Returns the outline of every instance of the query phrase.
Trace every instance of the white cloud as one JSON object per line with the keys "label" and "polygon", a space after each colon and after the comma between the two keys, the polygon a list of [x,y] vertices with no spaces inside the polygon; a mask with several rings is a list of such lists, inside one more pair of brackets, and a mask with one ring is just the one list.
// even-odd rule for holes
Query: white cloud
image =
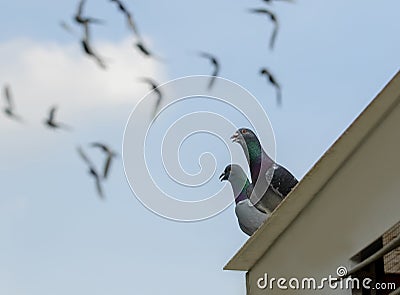
{"label": "white cloud", "polygon": [[[43,110],[54,104],[59,105],[71,112],[79,111],[95,106],[130,103],[134,104],[149,90],[148,86],[137,81],[137,77],[146,76],[153,77],[160,81],[165,81],[162,65],[158,62],[143,56],[135,50],[131,39],[126,39],[116,43],[112,43],[104,41],[94,43],[95,50],[104,58],[108,66],[107,70],[102,70],[93,60],[84,54],[78,42],[65,45],[51,42],[38,42],[33,40],[19,39],[0,44],[0,86],[9,83],[15,100],[17,112],[28,119],[43,116]],[[0,105],[4,103],[2,98]]]}

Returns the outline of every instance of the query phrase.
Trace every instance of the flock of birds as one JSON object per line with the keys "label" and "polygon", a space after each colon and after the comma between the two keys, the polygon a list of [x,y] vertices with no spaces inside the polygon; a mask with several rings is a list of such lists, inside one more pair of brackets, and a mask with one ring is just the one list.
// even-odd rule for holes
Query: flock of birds
{"label": "flock of birds", "polygon": [[[93,24],[103,24],[106,22],[100,19],[87,16],[84,15],[84,5],[87,0],[80,0],[77,10],[73,18],[76,24],[80,25],[83,30],[83,35],[80,40],[81,46],[85,54],[94,59],[101,68],[106,69],[107,67],[104,60],[96,51],[92,45],[90,35],[90,26]],[[109,0],[115,3],[119,11],[126,20],[128,26],[137,39],[134,45],[137,50],[147,57],[154,58],[158,57],[150,50],[143,40],[134,21],[132,14],[120,0]],[[274,27],[270,39],[269,45],[270,49],[273,49],[275,44],[278,32],[279,26],[278,18],[274,12],[266,8],[255,8],[247,10],[251,13],[268,17],[273,24]],[[204,52],[198,52],[198,56],[209,60],[213,68],[211,73],[211,77],[208,86],[209,91],[213,87],[215,79],[220,73],[220,63],[216,56],[210,53]],[[260,75],[266,77],[268,82],[276,89],[276,100],[279,107],[282,103],[281,86],[268,68],[262,67],[259,72]],[[150,85],[154,91],[160,85],[153,80],[148,78],[142,80]],[[158,97],[155,107],[155,114],[161,102],[162,98],[162,94],[159,90],[157,93]],[[64,29],[73,34],[73,29],[64,21],[60,23]],[[293,0],[263,0],[264,2],[269,3],[273,1],[280,1],[293,2]]]}
{"label": "flock of birds", "polygon": [[231,138],[234,143],[238,143],[242,148],[245,154],[250,170],[252,183],[249,181],[246,174],[240,165],[236,164],[229,164],[220,176],[221,181],[229,181],[231,185],[236,205],[235,212],[238,220],[239,226],[243,232],[250,236],[258,229],[282,201],[292,190],[297,185],[298,181],[287,169],[280,165],[270,158],[261,145],[260,141],[252,130],[245,128],[241,128],[234,133]]}
{"label": "flock of birds", "polygon": [[[260,202],[254,207],[257,211],[248,221],[246,217],[240,217],[244,214],[249,214],[242,207],[243,202],[253,189],[253,185],[249,183],[245,185],[248,191],[241,192],[236,200],[237,205],[236,210],[241,228],[250,235],[258,226],[251,223],[258,218],[264,220],[286,194],[280,190],[286,188],[288,175],[293,178],[292,185],[295,180],[287,170],[272,161],[261,148],[261,153],[264,161],[268,162],[269,168],[273,167],[275,171],[271,184],[267,191],[270,196],[266,199],[262,198]],[[106,24],[104,20],[86,15],[84,11],[86,0],[80,0],[77,9],[72,18],[76,25],[80,27],[83,32],[80,38],[80,45],[85,55],[94,60],[101,69],[107,70],[107,64],[92,45],[91,32],[92,25],[101,25]],[[90,147],[101,149],[105,156],[103,172],[98,170],[80,145],[76,150],[88,168],[88,172],[94,179],[97,192],[100,198],[104,198],[104,193],[102,187],[102,181],[108,177],[112,161],[117,155],[108,145],[94,141]],[[140,34],[132,14],[121,0],[108,0],[114,4],[125,19],[129,29],[134,35],[136,39],[134,47],[147,58],[155,58],[159,57],[148,48]],[[274,48],[279,27],[278,17],[268,8],[256,8],[247,10],[251,13],[268,17],[274,26],[269,43],[270,50]],[[16,111],[13,99],[9,85],[4,85],[4,92],[5,106],[3,110],[8,117],[16,121],[23,122],[23,118]],[[207,52],[199,51],[197,56],[208,60],[213,68],[208,85],[209,91],[213,88],[216,78],[220,73],[221,65],[216,56]],[[235,192],[238,186],[233,184],[235,176],[244,179],[245,174],[238,165],[229,165],[225,170],[221,179],[230,181]],[[69,126],[56,120],[57,106],[52,106],[44,123],[48,128],[56,129],[73,130]],[[154,117],[164,98],[157,82],[150,78],[141,78],[140,82],[146,83],[157,96],[154,107],[153,115]],[[276,89],[276,98],[278,106],[282,104],[281,87],[267,67],[260,68],[259,74],[266,77],[268,82]],[[63,20],[60,24],[62,28],[72,34],[76,34],[73,28]],[[268,4],[273,1],[281,1],[294,2],[291,0],[262,0]],[[253,176],[254,168],[250,167],[252,171],[252,178],[253,184],[257,177]],[[249,165],[253,165],[252,159],[248,159]],[[249,129],[248,134],[255,136]],[[241,129],[242,136],[246,129]],[[280,171],[286,171],[283,175]],[[243,144],[241,140],[236,141]]]}
{"label": "flock of birds", "polygon": [[[92,147],[100,149],[106,156],[104,164],[103,172],[100,173],[95,167],[95,166],[86,154],[81,146],[77,146],[77,151],[85,163],[87,164],[89,173],[95,180],[97,192],[100,198],[104,199],[104,193],[102,187],[102,180],[105,180],[107,178],[113,158],[117,156],[117,155],[110,147],[105,144],[97,142],[94,142],[90,144]],[[3,110],[5,114],[11,119],[21,123],[25,122],[22,116],[16,113],[10,86],[6,84],[3,89],[3,95],[6,102],[6,105]],[[62,129],[67,131],[71,131],[73,129],[71,127],[63,123],[56,120],[55,115],[57,110],[57,106],[52,106],[49,111],[48,115],[43,122],[45,126],[49,128],[54,130],[58,129]]]}

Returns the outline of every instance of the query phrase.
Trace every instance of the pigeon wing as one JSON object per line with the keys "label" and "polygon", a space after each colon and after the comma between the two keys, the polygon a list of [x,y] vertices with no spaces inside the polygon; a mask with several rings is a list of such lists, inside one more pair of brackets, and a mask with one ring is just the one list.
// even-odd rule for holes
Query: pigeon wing
{"label": "pigeon wing", "polygon": [[283,198],[287,196],[293,188],[297,185],[298,181],[287,169],[282,166],[275,164],[273,167],[274,171],[273,176],[271,179],[270,186],[276,194],[280,195]]}

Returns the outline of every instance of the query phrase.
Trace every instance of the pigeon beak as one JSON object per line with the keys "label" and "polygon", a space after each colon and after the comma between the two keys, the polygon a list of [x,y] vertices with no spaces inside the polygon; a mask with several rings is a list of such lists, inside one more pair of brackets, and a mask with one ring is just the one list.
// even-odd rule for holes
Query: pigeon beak
{"label": "pigeon beak", "polygon": [[231,139],[233,143],[238,142],[240,142],[240,134],[237,132],[236,132],[229,138]]}
{"label": "pigeon beak", "polygon": [[226,176],[225,172],[223,172],[219,177],[219,178],[221,182],[227,179]]}

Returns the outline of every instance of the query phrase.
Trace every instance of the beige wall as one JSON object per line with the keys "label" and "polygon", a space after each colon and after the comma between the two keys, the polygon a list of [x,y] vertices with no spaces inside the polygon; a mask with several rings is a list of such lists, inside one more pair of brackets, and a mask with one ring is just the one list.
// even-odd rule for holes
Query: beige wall
{"label": "beige wall", "polygon": [[248,278],[248,289],[250,294],[350,294],[350,292],[329,289],[313,291],[268,289],[264,290],[258,288],[256,282],[266,272],[271,277],[310,277],[321,278],[330,274],[335,276],[338,265],[350,266],[350,258],[364,248],[400,220],[400,105],[397,104],[379,126],[372,130],[368,137],[311,202],[307,207],[276,241],[262,258],[251,269]]}

